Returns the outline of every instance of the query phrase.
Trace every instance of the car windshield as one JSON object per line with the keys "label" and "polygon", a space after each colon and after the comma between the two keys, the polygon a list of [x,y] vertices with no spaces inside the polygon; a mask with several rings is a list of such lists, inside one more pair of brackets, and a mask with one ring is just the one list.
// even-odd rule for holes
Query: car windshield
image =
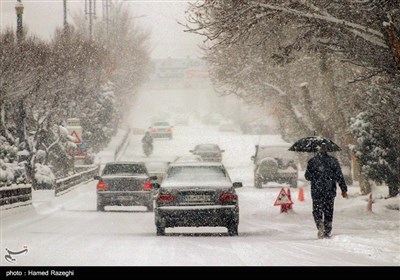
{"label": "car windshield", "polygon": [[188,183],[195,182],[203,184],[213,183],[217,181],[221,181],[225,182],[229,180],[226,172],[223,167],[219,166],[174,166],[169,169],[167,173],[167,177],[165,181],[167,183],[171,183],[176,182],[183,183],[187,182]]}
{"label": "car windshield", "polygon": [[144,165],[140,164],[113,164],[111,165],[106,165],[104,169],[102,174],[105,175],[126,175],[143,174],[147,174],[147,171]]}
{"label": "car windshield", "polygon": [[196,146],[195,150],[198,151],[218,151],[220,150],[218,146],[214,145],[200,145]]}

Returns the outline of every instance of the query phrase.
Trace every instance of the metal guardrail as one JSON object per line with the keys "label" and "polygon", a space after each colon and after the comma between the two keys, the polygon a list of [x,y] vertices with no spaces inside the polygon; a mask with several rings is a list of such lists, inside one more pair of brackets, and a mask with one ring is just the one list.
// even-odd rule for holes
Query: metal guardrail
{"label": "metal guardrail", "polygon": [[56,181],[55,188],[54,187],[55,192],[55,196],[58,196],[63,194],[70,190],[72,187],[80,183],[90,180],[92,180],[95,175],[98,175],[99,171],[99,166],[92,166],[94,167],[87,170],[69,177],[60,179]]}
{"label": "metal guardrail", "polygon": [[128,129],[128,130],[124,137],[122,141],[117,147],[114,153],[114,159],[115,161],[118,160],[118,159],[120,152],[124,150],[129,142],[131,133],[131,129]]}
{"label": "metal guardrail", "polygon": [[9,187],[1,187],[0,190],[0,207],[4,206],[18,203],[23,202],[27,202],[23,205],[31,204],[32,202],[32,189],[31,185],[13,185]]}

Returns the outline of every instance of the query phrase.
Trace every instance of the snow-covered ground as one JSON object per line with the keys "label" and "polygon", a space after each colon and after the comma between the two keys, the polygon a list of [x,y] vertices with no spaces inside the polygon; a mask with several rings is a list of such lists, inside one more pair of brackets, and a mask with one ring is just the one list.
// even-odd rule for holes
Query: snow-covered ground
{"label": "snow-covered ground", "polygon": [[[373,213],[367,211],[367,197],[359,195],[358,186],[349,186],[350,199],[343,199],[339,194],[336,200],[332,239],[319,240],[312,217],[309,184],[299,180],[299,187],[305,188],[305,202],[297,201],[298,189],[291,189],[294,212],[281,214],[279,207],[272,206],[280,190],[279,186],[256,189],[253,185],[253,168],[250,159],[254,152],[254,145],[260,141],[259,137],[239,134],[232,132],[219,132],[216,127],[206,126],[191,120],[190,126],[174,126],[174,140],[156,140],[154,152],[149,158],[170,160],[186,153],[198,143],[217,143],[225,151],[223,161],[229,171],[233,181],[243,181],[244,187],[237,190],[240,201],[239,237],[229,237],[225,228],[167,228],[165,237],[155,236],[154,213],[145,211],[145,207],[106,207],[106,212],[96,212],[96,181],[82,184],[63,196],[55,198],[51,191],[34,191],[34,205],[1,211],[1,248],[0,265],[31,266],[165,266],[175,265],[215,266],[400,266],[400,198],[380,199],[387,195],[387,187],[374,187]],[[133,135],[122,160],[144,159],[140,142],[141,135]],[[4,257],[6,248],[14,252],[22,250],[26,246],[29,253],[12,256],[17,260],[13,263],[7,262]],[[113,158],[113,144],[97,158],[102,164]],[[265,136],[263,140],[274,142],[279,141],[279,136]]]}

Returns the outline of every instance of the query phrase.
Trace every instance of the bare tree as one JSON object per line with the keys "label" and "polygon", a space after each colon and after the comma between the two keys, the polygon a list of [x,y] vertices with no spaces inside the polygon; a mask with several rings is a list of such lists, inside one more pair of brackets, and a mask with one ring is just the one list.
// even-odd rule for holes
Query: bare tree
{"label": "bare tree", "polygon": [[[318,133],[338,139],[343,144],[357,144],[350,131],[349,119],[361,111],[382,110],[382,107],[368,108],[362,103],[368,103],[365,95],[371,87],[389,93],[398,91],[399,83],[399,27],[400,1],[330,1],[326,0],[316,1],[297,0],[291,1],[264,0],[252,1],[239,0],[234,1],[211,0],[195,2],[188,11],[187,31],[205,36],[205,52],[212,68],[212,74],[216,83],[222,91],[240,96],[249,102],[265,104],[272,104],[281,124],[282,133],[288,140],[298,136],[299,131],[307,133],[311,130],[319,130]],[[390,122],[399,118],[387,115],[381,116],[382,122]],[[386,127],[388,135],[399,135],[394,126]],[[265,89],[268,84],[280,89],[280,94],[270,94],[279,92]],[[372,81],[386,81],[386,89],[382,89],[382,83],[372,84]],[[395,141],[392,145],[393,151],[398,151],[396,146]],[[390,99],[397,103],[398,99],[392,95]],[[308,62],[303,59],[312,58]]]}

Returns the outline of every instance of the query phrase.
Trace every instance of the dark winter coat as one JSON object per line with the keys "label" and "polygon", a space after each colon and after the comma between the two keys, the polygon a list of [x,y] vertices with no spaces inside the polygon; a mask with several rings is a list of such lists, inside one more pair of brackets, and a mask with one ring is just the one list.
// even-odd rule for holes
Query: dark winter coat
{"label": "dark winter coat", "polygon": [[326,153],[320,153],[315,156],[308,161],[307,169],[305,174],[305,178],[309,181],[311,181],[311,195],[313,199],[324,198],[322,197],[332,198],[336,196],[336,190],[337,188],[336,183],[338,183],[340,187],[342,192],[347,192],[347,188],[338,160],[334,157],[331,156]]}
{"label": "dark winter coat", "polygon": [[142,143],[145,143],[149,145],[152,145],[153,141],[153,137],[149,134],[146,134],[142,139]]}

